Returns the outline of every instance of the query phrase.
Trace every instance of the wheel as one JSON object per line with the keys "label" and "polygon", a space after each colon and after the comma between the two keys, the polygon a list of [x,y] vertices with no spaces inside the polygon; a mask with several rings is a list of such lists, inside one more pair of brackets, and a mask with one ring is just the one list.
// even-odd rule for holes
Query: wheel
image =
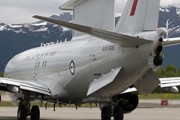
{"label": "wheel", "polygon": [[124,116],[123,109],[120,107],[118,106],[114,108],[113,114],[114,116],[114,120],[123,120]]}
{"label": "wheel", "polygon": [[20,120],[26,120],[27,116],[27,110],[25,106],[19,106],[17,113],[17,119]]}
{"label": "wheel", "polygon": [[101,120],[111,120],[111,112],[112,114],[111,106],[106,106],[102,108],[101,115]]}
{"label": "wheel", "polygon": [[40,118],[40,112],[39,107],[35,105],[35,107],[34,105],[31,109],[31,120],[39,120]]}

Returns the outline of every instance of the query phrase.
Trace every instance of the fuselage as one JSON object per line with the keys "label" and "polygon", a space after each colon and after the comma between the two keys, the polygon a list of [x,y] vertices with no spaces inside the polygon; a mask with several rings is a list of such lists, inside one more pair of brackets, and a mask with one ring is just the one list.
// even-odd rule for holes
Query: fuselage
{"label": "fuselage", "polygon": [[[61,43],[48,46],[40,47],[31,49],[21,53],[12,58],[7,65],[5,69],[5,77],[22,80],[35,80],[42,84],[46,86],[51,90],[52,94],[51,98],[47,99],[56,99],[60,100],[67,102],[72,101],[76,102],[81,100],[87,97],[87,93],[90,83],[95,79],[99,78],[103,75],[118,67],[122,67],[123,69],[114,81],[114,82],[108,85],[97,92],[94,96],[109,97],[113,95],[118,94],[126,89],[135,83],[141,75],[145,73],[149,68],[148,63],[148,59],[150,54],[153,50],[156,41],[151,43],[142,45],[138,47],[124,47],[117,43],[113,43],[102,40],[101,39],[89,36],[81,36],[70,42]],[[142,34],[141,37],[145,37],[151,40],[158,40],[159,37],[155,31],[150,34]]]}

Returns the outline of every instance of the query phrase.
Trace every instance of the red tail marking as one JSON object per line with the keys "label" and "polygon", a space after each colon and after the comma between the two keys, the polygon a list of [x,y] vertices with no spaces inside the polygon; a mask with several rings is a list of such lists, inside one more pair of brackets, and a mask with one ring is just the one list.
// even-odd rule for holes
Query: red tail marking
{"label": "red tail marking", "polygon": [[130,16],[133,16],[135,13],[138,1],[139,0],[134,0],[133,5],[131,11]]}

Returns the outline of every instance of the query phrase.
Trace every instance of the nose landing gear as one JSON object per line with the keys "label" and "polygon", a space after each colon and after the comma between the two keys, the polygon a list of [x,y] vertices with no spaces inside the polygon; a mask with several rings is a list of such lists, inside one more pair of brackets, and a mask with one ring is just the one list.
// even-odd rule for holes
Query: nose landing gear
{"label": "nose landing gear", "polygon": [[27,116],[30,116],[31,118],[31,120],[39,120],[40,118],[40,112],[39,107],[35,105],[31,107],[30,103],[30,99],[29,95],[25,95],[24,97],[25,98],[20,100],[18,109],[17,114],[17,119],[20,120],[26,120]]}

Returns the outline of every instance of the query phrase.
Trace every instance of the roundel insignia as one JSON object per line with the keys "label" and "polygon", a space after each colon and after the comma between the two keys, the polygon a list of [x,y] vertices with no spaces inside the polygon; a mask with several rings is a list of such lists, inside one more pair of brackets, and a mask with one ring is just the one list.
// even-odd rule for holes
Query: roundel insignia
{"label": "roundel insignia", "polygon": [[75,73],[75,64],[73,60],[72,60],[69,65],[69,69],[71,74],[74,75]]}

